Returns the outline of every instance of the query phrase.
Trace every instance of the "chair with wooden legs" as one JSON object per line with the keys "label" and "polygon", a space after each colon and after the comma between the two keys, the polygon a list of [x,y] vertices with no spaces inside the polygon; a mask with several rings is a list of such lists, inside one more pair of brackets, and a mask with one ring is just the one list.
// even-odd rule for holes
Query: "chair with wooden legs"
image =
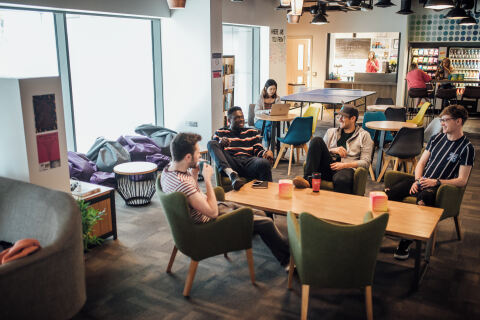
{"label": "chair with wooden legs", "polygon": [[[394,161],[394,171],[398,170],[400,164],[403,164],[406,172],[413,173],[417,162],[416,157],[421,154],[423,146],[424,127],[412,128],[403,127],[397,133],[389,148],[385,152],[385,160],[381,171],[378,177],[377,182],[381,181],[391,161]],[[411,169],[408,171],[408,163],[411,163]]]}
{"label": "chair with wooden legs", "polygon": [[[190,216],[190,209],[186,197],[183,193],[177,192],[167,194],[162,192],[159,175],[156,182],[156,187],[162,207],[172,232],[173,239],[175,244],[168,264],[166,272],[170,274],[176,254],[178,250],[187,256],[191,258],[190,266],[183,293],[184,296],[189,296],[199,261],[213,256],[233,251],[246,250],[246,254],[250,273],[250,278],[253,285],[255,283],[255,279],[252,249],[253,219],[253,214],[251,208],[241,208],[221,216],[216,219],[206,223],[196,225]],[[215,193],[218,201],[225,201],[224,193],[222,188],[216,186]]]}
{"label": "chair with wooden legs", "polygon": [[308,213],[301,213],[298,218],[292,212],[288,212],[287,217],[288,234],[291,251],[290,267],[288,278],[288,289],[292,288],[293,268],[295,264],[302,287],[301,319],[307,319],[309,292],[310,285],[326,288],[365,288],[366,315],[369,320],[373,319],[372,294],[372,286],[377,256],[385,231],[389,216],[386,212],[373,219],[371,212],[367,212],[362,225],[340,225],[319,219]]}
{"label": "chair with wooden legs", "polygon": [[297,152],[297,159],[299,159],[299,150],[302,149],[307,153],[309,148],[305,145],[310,139],[312,135],[312,130],[313,116],[307,117],[298,117],[293,120],[287,133],[284,138],[277,138],[282,144],[273,168],[276,168],[283,154],[290,148],[290,153],[288,171],[287,175],[290,175],[291,170],[291,166],[293,153],[296,148]]}

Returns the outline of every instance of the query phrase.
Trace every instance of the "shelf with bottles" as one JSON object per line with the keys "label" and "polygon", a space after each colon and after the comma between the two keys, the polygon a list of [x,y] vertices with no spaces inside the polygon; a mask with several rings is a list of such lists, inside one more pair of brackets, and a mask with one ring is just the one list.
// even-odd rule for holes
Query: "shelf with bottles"
{"label": "shelf with bottles", "polygon": [[480,60],[466,59],[460,60],[454,59],[450,59],[451,61],[452,66],[454,69],[465,70],[479,70],[480,68]]}
{"label": "shelf with bottles", "polygon": [[480,59],[480,48],[470,48],[454,47],[449,49],[449,57],[455,59]]}

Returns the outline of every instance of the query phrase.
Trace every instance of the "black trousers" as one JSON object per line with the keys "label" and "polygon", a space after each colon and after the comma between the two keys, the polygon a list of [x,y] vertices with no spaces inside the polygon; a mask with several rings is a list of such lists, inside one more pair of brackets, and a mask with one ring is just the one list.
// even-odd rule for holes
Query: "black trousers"
{"label": "black trousers", "polygon": [[[267,217],[263,211],[259,210],[253,209],[254,217],[253,215],[254,225],[254,234],[258,234],[269,249],[282,266],[289,263],[290,253],[288,241],[281,233],[271,218]],[[242,207],[236,203],[228,202],[218,202],[219,215],[221,215]]]}
{"label": "black trousers", "polygon": [[321,178],[327,181],[332,181],[334,186],[334,191],[338,192],[351,194],[353,191],[353,186],[354,170],[350,168],[343,169],[338,171],[334,171],[330,168],[330,164],[334,162],[324,141],[321,137],[314,137],[310,143],[305,165],[304,170],[304,176],[308,181],[312,174],[312,173],[317,172],[321,173]]}
{"label": "black trousers", "polygon": [[[411,187],[415,180],[414,177],[409,177],[402,180],[393,185],[388,189],[385,190],[389,200],[398,201],[402,201],[405,197],[410,196],[410,191]],[[417,200],[416,201],[417,205],[421,200],[427,206],[435,206],[436,194],[439,187],[433,187],[431,188],[420,189],[417,193],[411,196],[416,196]]]}
{"label": "black trousers", "polygon": [[272,181],[271,164],[269,160],[260,157],[234,156],[223,149],[217,141],[212,140],[208,142],[207,147],[210,155],[218,169],[222,171],[227,168],[230,168],[238,173],[242,177],[250,179],[256,179],[266,181]]}

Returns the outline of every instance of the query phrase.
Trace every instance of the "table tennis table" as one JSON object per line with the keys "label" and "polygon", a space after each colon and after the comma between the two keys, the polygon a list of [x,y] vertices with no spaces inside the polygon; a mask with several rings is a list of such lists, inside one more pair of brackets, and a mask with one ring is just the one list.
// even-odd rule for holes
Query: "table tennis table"
{"label": "table tennis table", "polygon": [[[354,105],[357,107],[364,106],[366,110],[366,97],[367,97],[376,93],[375,91],[366,91],[359,89],[328,88],[321,89],[318,89],[292,94],[281,98],[282,101],[295,102],[300,102],[300,109],[301,107],[300,115],[302,115],[303,103],[320,103],[333,105],[334,111],[334,115],[337,106],[345,104],[354,103],[359,100],[363,100],[360,104]],[[323,119],[323,108],[322,106],[321,119]],[[334,127],[335,125],[335,116],[334,118]]]}

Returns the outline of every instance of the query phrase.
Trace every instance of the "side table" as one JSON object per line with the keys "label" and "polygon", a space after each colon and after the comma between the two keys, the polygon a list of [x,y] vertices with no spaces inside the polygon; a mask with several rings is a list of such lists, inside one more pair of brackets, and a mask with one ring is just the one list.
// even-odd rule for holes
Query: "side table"
{"label": "side table", "polygon": [[115,173],[117,184],[117,190],[128,206],[141,206],[149,204],[155,192],[155,184],[157,173],[157,165],[149,162],[142,162],[129,162],[116,165],[113,170]]}
{"label": "side table", "polygon": [[79,196],[72,194],[73,198],[77,200],[83,200],[89,203],[91,207],[100,211],[104,211],[102,218],[93,228],[93,235],[106,239],[112,235],[115,241],[117,238],[116,214],[115,197],[115,189],[108,187],[102,186],[80,181],[70,180],[72,183],[76,183],[80,185],[82,190],[100,190],[84,196]]}

